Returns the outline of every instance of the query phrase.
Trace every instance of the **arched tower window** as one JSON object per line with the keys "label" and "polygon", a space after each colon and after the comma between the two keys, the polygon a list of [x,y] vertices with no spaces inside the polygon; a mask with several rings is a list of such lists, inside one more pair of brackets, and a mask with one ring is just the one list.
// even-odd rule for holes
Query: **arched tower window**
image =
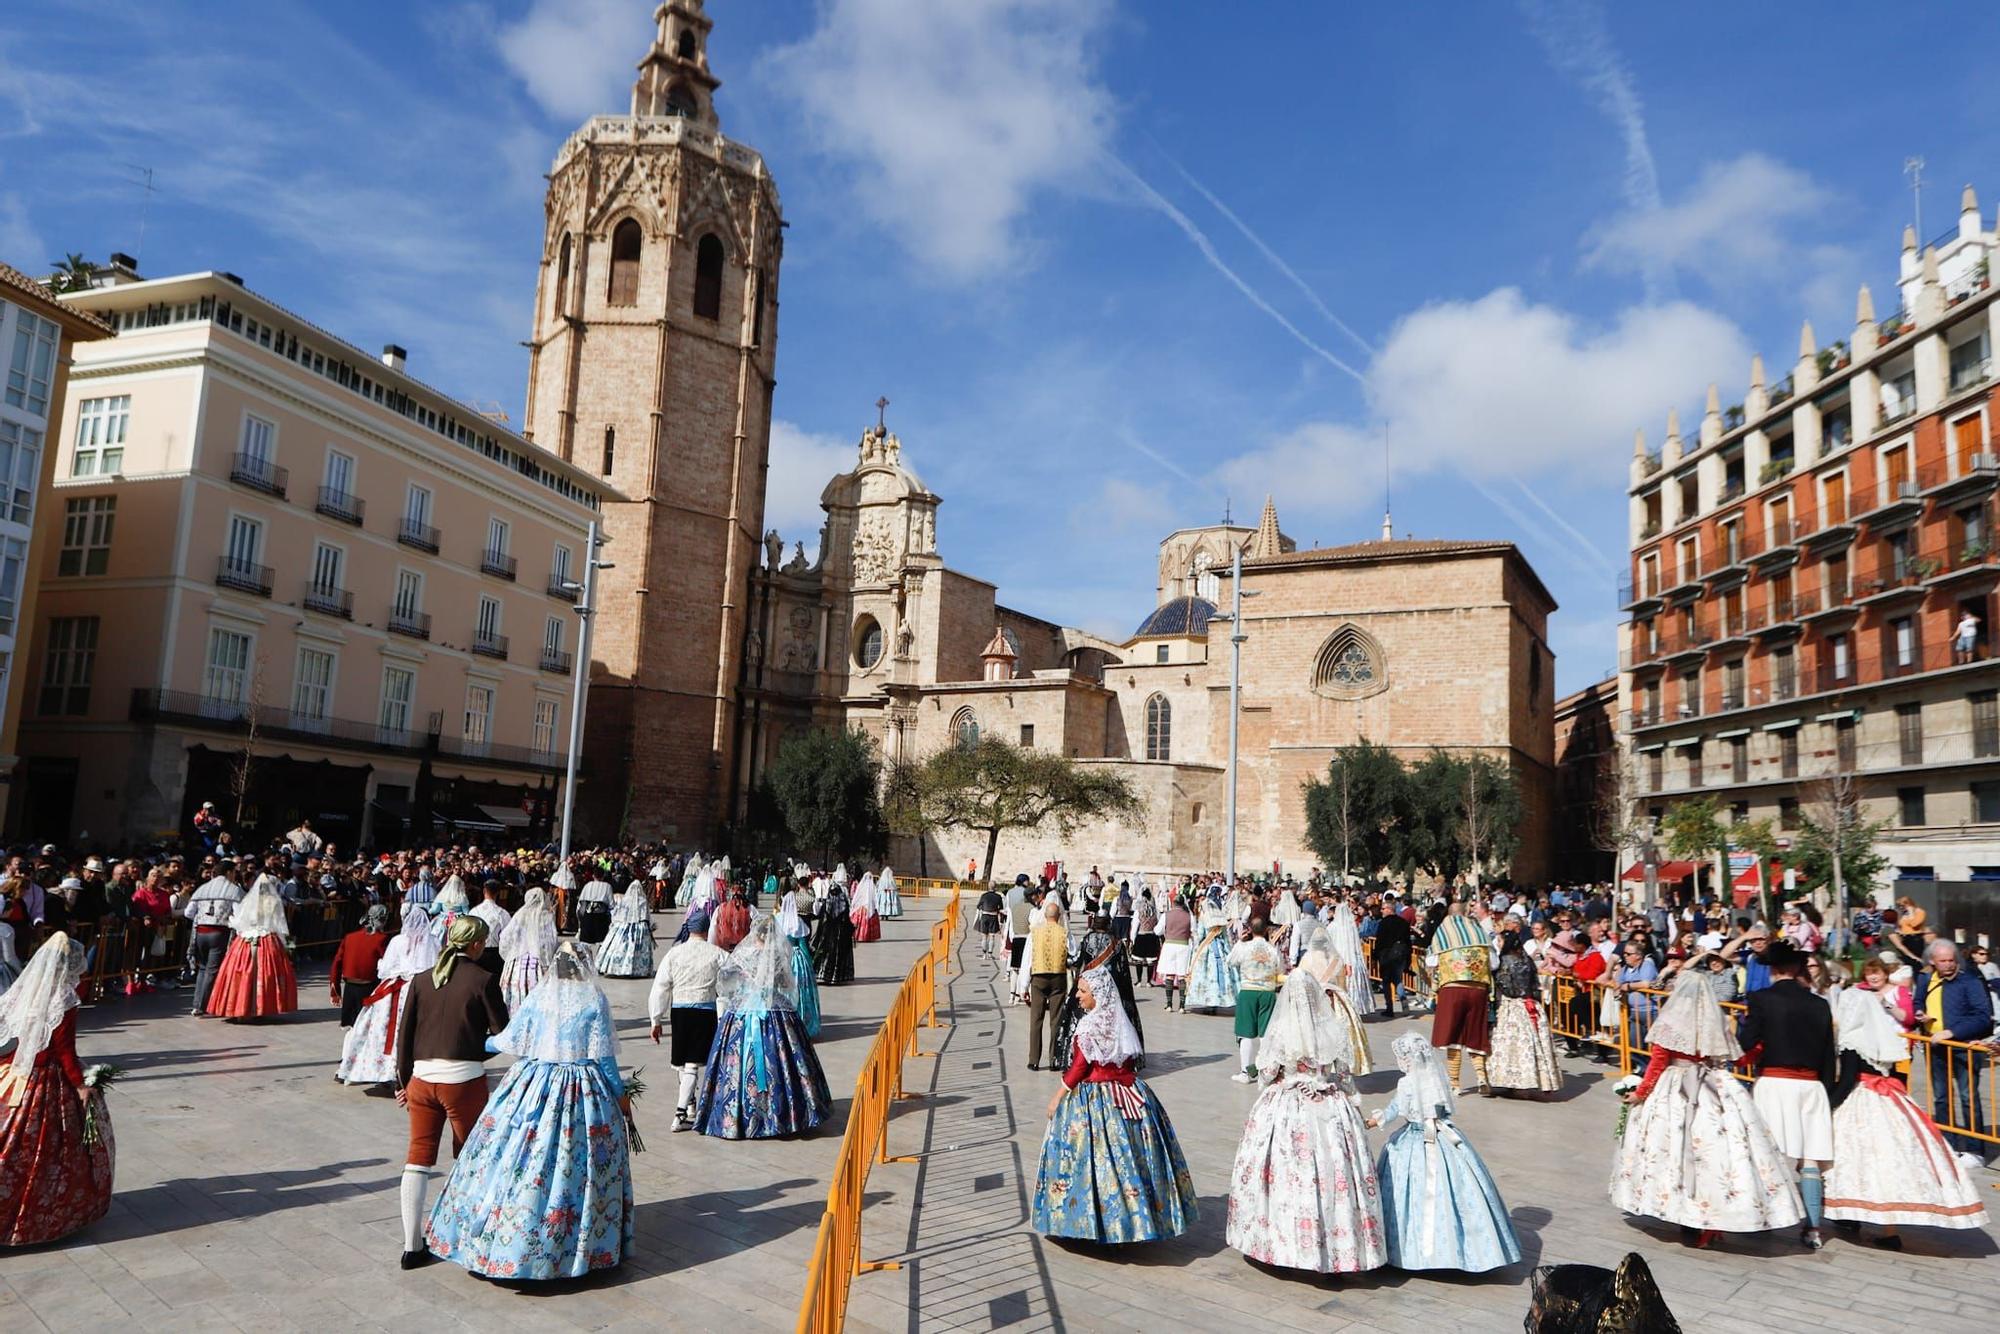
{"label": "arched tower window", "polygon": [[692,118],[698,115],[699,103],[685,84],[676,83],[668,88],[663,100],[663,115]]}
{"label": "arched tower window", "polygon": [[692,30],[684,29],[679,35],[676,48],[676,54],[681,59],[691,61],[697,59],[697,45],[695,36]]}
{"label": "arched tower window", "polygon": [[969,708],[962,708],[955,713],[951,723],[951,736],[954,743],[968,748],[977,744],[980,735],[979,724],[975,713]]}
{"label": "arched tower window", "polygon": [[572,237],[566,232],[560,242],[557,275],[554,291],[553,314],[558,319],[567,312],[568,304],[567,294],[571,268],[572,252]]}
{"label": "arched tower window", "polygon": [[1331,698],[1356,699],[1375,694],[1387,688],[1386,665],[1381,647],[1366,631],[1350,623],[1338,627],[1322,645],[1315,656],[1312,683],[1314,692]]}
{"label": "arched tower window", "polygon": [[615,427],[607,426],[604,432],[601,474],[606,477],[612,476],[614,470],[616,441],[615,436]]}
{"label": "arched tower window", "polygon": [[1147,760],[1166,761],[1171,760],[1171,704],[1164,695],[1154,694],[1148,698],[1145,704],[1145,727],[1146,731],[1145,756]]}
{"label": "arched tower window", "polygon": [[1194,584],[1193,595],[1213,603],[1219,599],[1219,576],[1213,570],[1213,559],[1209,552],[1203,551],[1196,555],[1193,562]]}
{"label": "arched tower window", "polygon": [[755,277],[753,296],[754,304],[751,337],[751,346],[762,347],[762,329],[764,316],[765,294],[765,273],[760,269]]}
{"label": "arched tower window", "polygon": [[693,313],[698,317],[710,320],[719,320],[725,252],[721,240],[713,233],[706,233],[698,241],[693,299]]}
{"label": "arched tower window", "polygon": [[627,307],[636,305],[638,300],[642,234],[639,222],[627,217],[613,231],[608,297],[609,305]]}

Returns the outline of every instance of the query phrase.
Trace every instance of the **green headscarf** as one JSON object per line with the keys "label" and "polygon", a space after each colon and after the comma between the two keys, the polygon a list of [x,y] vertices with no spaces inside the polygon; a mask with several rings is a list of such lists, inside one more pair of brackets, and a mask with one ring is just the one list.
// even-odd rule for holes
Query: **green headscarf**
{"label": "green headscarf", "polygon": [[444,944],[431,974],[435,987],[442,988],[447,982],[455,967],[469,947],[482,943],[488,938],[489,928],[485,920],[464,912],[454,918],[447,930]]}

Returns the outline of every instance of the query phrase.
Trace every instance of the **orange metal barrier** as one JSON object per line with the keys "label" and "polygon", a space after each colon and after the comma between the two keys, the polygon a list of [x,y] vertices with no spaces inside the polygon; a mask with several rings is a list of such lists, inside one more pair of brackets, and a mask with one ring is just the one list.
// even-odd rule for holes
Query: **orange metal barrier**
{"label": "orange metal barrier", "polygon": [[936,981],[949,971],[948,955],[959,925],[960,895],[954,890],[941,920],[932,927],[930,949],[916,960],[891,1005],[859,1075],[842,1145],[831,1179],[826,1208],[819,1228],[796,1326],[800,1334],[833,1334],[842,1328],[852,1279],[864,1271],[900,1268],[896,1262],[864,1261],[860,1255],[863,1194],[870,1169],[877,1163],[910,1160],[889,1158],[886,1133],[890,1109],[895,1099],[906,1096],[902,1086],[902,1062],[910,1056],[935,1055],[917,1050],[917,1028],[938,1026]]}

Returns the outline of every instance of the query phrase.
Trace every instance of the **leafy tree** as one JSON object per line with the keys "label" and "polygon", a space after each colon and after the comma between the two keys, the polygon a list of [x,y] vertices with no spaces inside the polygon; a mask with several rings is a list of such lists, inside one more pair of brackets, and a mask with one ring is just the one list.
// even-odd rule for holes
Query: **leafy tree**
{"label": "leafy tree", "polygon": [[1464,851],[1467,867],[1476,878],[1490,865],[1509,863],[1518,849],[1524,812],[1520,791],[1511,767],[1488,754],[1474,754],[1457,759],[1456,815],[1455,842]]}
{"label": "leafy tree", "polygon": [[864,734],[843,728],[818,728],[786,736],[767,774],[770,793],[782,815],[793,848],[819,852],[825,861],[871,851],[881,846],[883,823],[877,796],[881,767],[873,741]]}
{"label": "leafy tree", "polygon": [[1329,763],[1325,780],[1312,779],[1303,784],[1307,840],[1324,866],[1340,865],[1343,877],[1355,871],[1371,877],[1390,864],[1393,833],[1397,825],[1407,777],[1404,767],[1388,749],[1365,740],[1339,749]]}
{"label": "leafy tree", "polygon": [[1101,819],[1139,827],[1143,822],[1143,808],[1128,778],[1104,766],[1083,765],[1052,751],[1020,747],[986,736],[972,743],[950,745],[929,756],[912,775],[910,795],[895,798],[899,808],[912,801],[929,827],[984,832],[987,836],[984,865],[989,885],[994,878],[994,858],[1001,833],[1051,827],[1064,837],[1086,822]]}
{"label": "leafy tree", "polygon": [[1399,820],[1392,843],[1392,865],[1407,881],[1424,872],[1448,883],[1456,879],[1464,867],[1464,854],[1457,835],[1458,803],[1462,781],[1462,764],[1456,757],[1435,747],[1408,772],[1398,810]]}
{"label": "leafy tree", "polygon": [[928,877],[928,835],[935,831],[936,825],[926,804],[920,764],[905,759],[892,761],[886,768],[881,803],[886,826],[890,833],[916,841],[919,858],[918,875]]}
{"label": "leafy tree", "polygon": [[58,294],[89,289],[100,267],[86,258],[81,253],[71,252],[53,266],[54,270],[49,280],[48,286]]}
{"label": "leafy tree", "polygon": [[1680,802],[1669,809],[1661,822],[1666,838],[1666,850],[1671,857],[1692,860],[1698,867],[1712,866],[1715,855],[1726,851],[1729,840],[1729,828],[1721,817],[1719,800],[1712,796]]}

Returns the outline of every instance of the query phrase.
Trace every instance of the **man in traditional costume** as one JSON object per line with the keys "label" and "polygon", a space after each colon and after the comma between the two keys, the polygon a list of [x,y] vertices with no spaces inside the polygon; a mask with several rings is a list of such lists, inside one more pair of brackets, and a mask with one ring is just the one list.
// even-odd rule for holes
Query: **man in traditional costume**
{"label": "man in traditional costume", "polygon": [[662,959],[649,995],[650,1036],[657,1045],[663,1030],[671,1028],[670,1060],[679,1074],[674,1131],[692,1130],[698,1082],[717,1031],[718,972],[728,953],[708,941],[708,923],[700,908],[689,913],[687,938],[671,947]]}
{"label": "man in traditional costume", "polygon": [[1453,1088],[1461,1093],[1471,1091],[1460,1086],[1462,1054],[1470,1051],[1479,1091],[1490,1094],[1485,1061],[1490,1047],[1489,1013],[1493,940],[1483,925],[1454,902],[1434,933],[1427,957],[1437,984],[1431,1044],[1447,1051],[1445,1063]]}
{"label": "man in traditional costume", "polygon": [[1830,1099],[1838,1065],[1830,1005],[1802,981],[1806,957],[1788,941],[1774,939],[1763,951],[1763,964],[1771,971],[1772,985],[1746,996],[1745,1012],[1738,1024],[1738,1039],[1748,1059],[1759,1066],[1752,1098],[1781,1153],[1793,1161],[1805,1215],[1800,1241],[1811,1250],[1820,1250],[1824,1195],[1822,1170],[1834,1157],[1834,1135]]}

